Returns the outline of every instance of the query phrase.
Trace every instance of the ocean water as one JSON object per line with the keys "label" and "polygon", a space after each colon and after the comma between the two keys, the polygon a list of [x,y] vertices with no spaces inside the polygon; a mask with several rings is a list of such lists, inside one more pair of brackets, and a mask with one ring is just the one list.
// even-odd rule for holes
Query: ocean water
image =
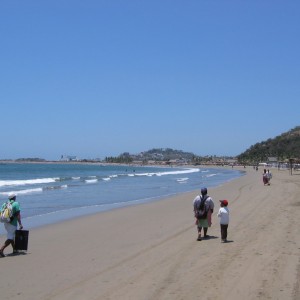
{"label": "ocean water", "polygon": [[[126,166],[117,166],[93,164],[34,164],[0,163],[0,203],[6,201],[9,193],[15,193],[21,206],[21,211],[24,228],[31,228],[97,212],[109,210],[119,207],[160,200],[165,197],[199,189],[204,186],[209,187],[217,186],[241,176],[244,172],[219,168],[209,168]],[[0,234],[4,233],[3,226],[0,226]]]}

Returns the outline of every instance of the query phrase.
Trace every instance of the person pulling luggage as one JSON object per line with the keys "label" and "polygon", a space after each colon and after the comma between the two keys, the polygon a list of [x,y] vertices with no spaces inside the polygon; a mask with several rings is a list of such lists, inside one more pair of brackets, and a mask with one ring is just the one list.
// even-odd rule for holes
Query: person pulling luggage
{"label": "person pulling luggage", "polygon": [[[5,229],[7,233],[7,238],[0,250],[0,257],[5,257],[4,253],[4,249],[10,245],[12,245],[13,251],[13,253],[17,253],[17,250],[15,250],[15,242],[14,244],[15,233],[18,227],[18,223],[20,229],[24,229],[21,220],[21,213],[20,206],[19,202],[16,201],[16,195],[14,194],[9,194],[8,199],[9,203],[11,204],[12,214],[10,221],[11,222],[5,222],[4,225]],[[4,203],[1,210],[3,210],[6,205],[6,203]]]}

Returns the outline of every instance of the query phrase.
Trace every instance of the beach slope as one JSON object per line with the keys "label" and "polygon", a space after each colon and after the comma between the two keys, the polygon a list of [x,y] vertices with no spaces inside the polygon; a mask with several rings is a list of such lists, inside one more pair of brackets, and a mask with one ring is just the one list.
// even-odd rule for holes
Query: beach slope
{"label": "beach slope", "polygon": [[[7,256],[0,259],[1,273],[0,290],[2,299],[40,300],[45,299],[154,299],[192,299],[229,299],[233,300],[248,299],[300,299],[300,236],[298,231],[300,226],[300,174],[290,175],[288,171],[272,170],[273,178],[270,186],[264,186],[262,182],[261,169],[257,172],[249,167],[245,176],[213,189],[209,189],[209,194],[213,197],[216,207],[213,216],[213,224],[209,231],[210,238],[206,240],[196,241],[197,233],[194,223],[192,201],[198,192],[192,192],[160,201],[115,210],[36,229],[30,231],[29,249],[27,253],[14,256],[10,255],[11,248],[6,250]],[[217,215],[220,199],[228,199],[231,213],[231,221],[229,227],[228,243],[224,244],[220,243],[220,233]],[[1,242],[5,241],[2,235]]]}

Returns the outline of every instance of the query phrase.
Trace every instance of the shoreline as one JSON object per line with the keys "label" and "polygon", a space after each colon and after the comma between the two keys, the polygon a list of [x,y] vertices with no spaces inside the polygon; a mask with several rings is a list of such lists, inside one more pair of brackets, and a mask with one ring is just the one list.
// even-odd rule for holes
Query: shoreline
{"label": "shoreline", "polygon": [[[191,185],[191,189],[185,189],[185,191],[178,191],[174,190],[172,194],[169,190],[169,194],[163,193],[160,195],[146,197],[145,195],[141,198],[137,198],[134,200],[127,199],[123,201],[111,203],[93,204],[87,205],[84,203],[80,206],[64,209],[59,209],[42,214],[31,216],[23,217],[23,222],[25,227],[30,230],[37,227],[50,225],[55,223],[59,223],[63,222],[67,220],[79,218],[85,215],[89,216],[90,215],[98,213],[102,213],[108,211],[118,209],[123,207],[139,205],[151,202],[155,202],[160,201],[167,198],[195,191],[195,187]],[[238,171],[232,177],[229,181],[233,180],[237,177],[234,176],[244,176],[245,170],[236,170],[238,169],[232,171]],[[6,233],[2,225],[0,228],[0,237]],[[177,169],[192,169],[192,166],[187,166]],[[22,200],[20,197],[20,203],[22,208]],[[219,168],[210,168],[213,170],[217,170]],[[227,169],[231,172],[231,167]],[[151,169],[154,166],[150,166]],[[197,167],[196,169],[201,169]],[[162,167],[156,166],[160,168]]]}
{"label": "shoreline", "polygon": [[[0,283],[1,292],[3,299],[20,299],[24,300],[47,299],[129,299],[192,299],[230,299],[234,300],[259,298],[264,299],[300,299],[299,277],[300,273],[300,238],[298,232],[300,222],[299,179],[300,174],[289,175],[287,171],[273,171],[273,178],[270,186],[262,186],[261,172],[246,168],[246,175],[217,187],[208,189],[208,194],[212,196],[216,207],[213,217],[213,225],[208,231],[210,239],[196,242],[197,233],[194,223],[192,208],[192,202],[198,191],[185,193],[159,201],[128,207],[32,229],[29,238],[29,249],[26,254],[1,258],[0,264],[6,271]],[[228,198],[231,217],[228,234],[229,243],[221,244],[217,213],[220,199]],[[207,279],[199,290],[198,288],[201,275]],[[12,282],[17,282],[16,289],[7,288]],[[4,253],[8,254],[12,249],[7,249]]]}

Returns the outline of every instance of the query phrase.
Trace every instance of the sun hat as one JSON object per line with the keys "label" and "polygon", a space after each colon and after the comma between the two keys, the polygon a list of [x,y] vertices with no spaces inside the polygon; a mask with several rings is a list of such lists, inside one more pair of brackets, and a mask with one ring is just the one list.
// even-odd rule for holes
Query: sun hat
{"label": "sun hat", "polygon": [[225,206],[229,205],[228,204],[228,201],[226,200],[218,200]]}
{"label": "sun hat", "polygon": [[11,200],[16,197],[16,194],[12,193],[11,192],[8,196],[8,199]]}

